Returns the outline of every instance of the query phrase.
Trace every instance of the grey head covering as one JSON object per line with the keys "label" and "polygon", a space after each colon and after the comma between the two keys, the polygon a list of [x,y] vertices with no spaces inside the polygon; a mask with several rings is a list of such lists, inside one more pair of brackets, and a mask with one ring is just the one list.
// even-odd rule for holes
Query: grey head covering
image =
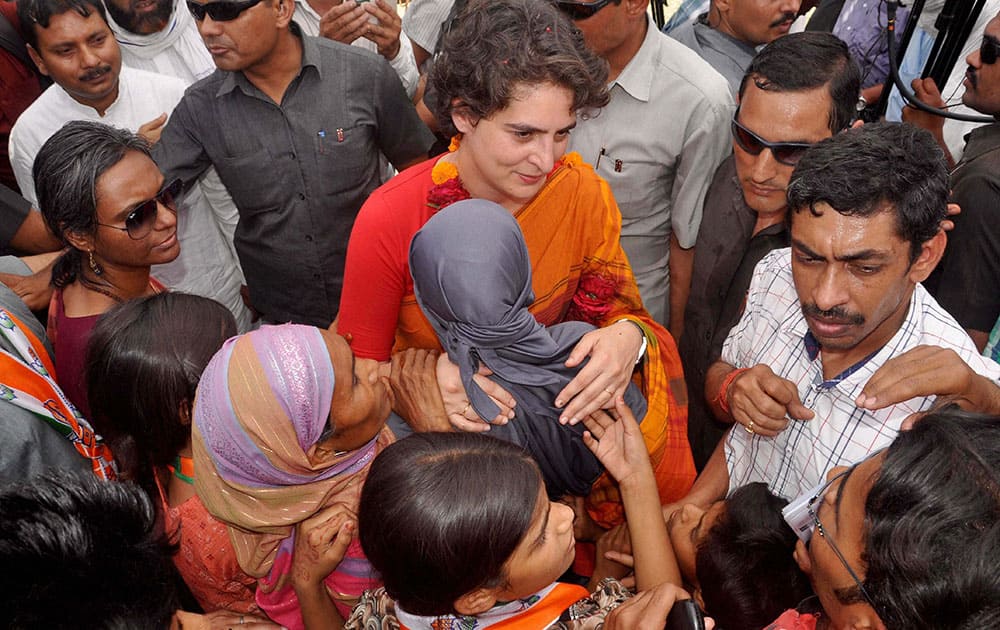
{"label": "grey head covering", "polygon": [[[462,381],[473,409],[482,418],[494,418],[500,409],[472,379],[482,364],[494,372],[490,378],[505,388],[517,401],[515,418],[506,425],[492,427],[491,435],[526,446],[540,465],[550,496],[585,495],[603,468],[582,441],[583,425],[565,426],[557,422],[561,411],[553,406],[554,399],[583,366],[568,369],[564,364],[577,341],[595,327],[583,322],[568,322],[548,327],[541,325],[527,309],[534,299],[531,283],[530,257],[518,223],[507,210],[489,201],[475,199],[458,202],[438,212],[415,235],[410,243],[409,265],[418,302],[452,361],[459,366]],[[646,411],[646,401],[631,383],[624,398],[640,421]]]}

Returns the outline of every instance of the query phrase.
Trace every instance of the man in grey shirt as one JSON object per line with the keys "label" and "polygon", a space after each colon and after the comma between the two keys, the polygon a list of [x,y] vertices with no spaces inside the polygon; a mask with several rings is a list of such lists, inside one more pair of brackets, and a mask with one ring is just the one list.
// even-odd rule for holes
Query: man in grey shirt
{"label": "man in grey shirt", "polygon": [[347,242],[359,207],[379,183],[379,151],[400,170],[424,158],[433,138],[416,113],[391,66],[377,55],[332,41],[303,36],[291,20],[294,4],[291,0],[221,1],[189,4],[202,37],[218,68],[216,72],[192,86],[174,111],[153,154],[165,177],[193,181],[210,166],[214,165],[241,213],[234,240],[254,307],[269,323],[290,321],[325,327],[337,316]]}
{"label": "man in grey shirt", "polygon": [[670,31],[670,35],[696,52],[729,81],[733,96],[737,93],[745,71],[756,52],[756,48],[788,33],[800,6],[802,0],[712,0],[708,12],[699,16],[696,20]]}

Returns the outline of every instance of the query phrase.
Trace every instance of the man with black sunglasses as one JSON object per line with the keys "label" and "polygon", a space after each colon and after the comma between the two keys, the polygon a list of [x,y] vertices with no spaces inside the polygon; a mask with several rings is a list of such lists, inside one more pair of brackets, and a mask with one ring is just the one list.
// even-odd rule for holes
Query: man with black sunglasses
{"label": "man with black sunglasses", "polygon": [[739,318],[754,267],[771,250],[789,245],[785,224],[786,188],[796,163],[809,145],[832,135],[851,125],[860,88],[859,72],[845,44],[829,33],[799,33],[782,37],[765,48],[751,63],[739,92],[740,107],[730,121],[733,154],[717,169],[706,196],[700,229],[694,249],[694,271],[685,314],[686,326],[679,343],[689,395],[689,439],[698,469],[704,466],[728,426],[716,422],[704,395],[706,370],[720,355],[726,335]]}
{"label": "man with black sunglasses", "polygon": [[683,327],[684,306],[691,281],[694,243],[698,233],[702,203],[712,174],[731,149],[726,125],[734,106],[725,80],[695,53],[658,31],[647,14],[648,0],[589,1],[561,0],[557,5],[582,32],[589,48],[609,63],[610,103],[596,116],[581,119],[571,135],[569,149],[576,151],[609,183],[622,214],[622,245],[629,257],[644,304],[652,316],[678,338]]}
{"label": "man with black sunglasses", "polygon": [[[968,136],[963,156],[951,174],[952,201],[960,205],[962,212],[957,218],[942,261],[927,282],[928,289],[968,332],[980,350],[985,348],[992,330],[1000,317],[1000,179],[1000,121],[974,129]],[[996,118],[1000,114],[1000,16],[996,16],[987,24],[980,48],[968,55],[963,104],[979,112]],[[921,117],[932,122],[932,132],[940,138],[944,119],[933,117]]]}
{"label": "man with black sunglasses", "polygon": [[337,42],[304,36],[293,22],[294,0],[188,0],[188,6],[218,71],[190,88],[172,115],[153,154],[166,178],[192,182],[213,164],[240,211],[234,240],[247,283],[251,303],[266,321],[329,326],[338,310],[346,246],[358,209],[380,181],[379,156],[383,153],[399,170],[425,157],[433,137],[418,117],[395,72],[382,57]]}

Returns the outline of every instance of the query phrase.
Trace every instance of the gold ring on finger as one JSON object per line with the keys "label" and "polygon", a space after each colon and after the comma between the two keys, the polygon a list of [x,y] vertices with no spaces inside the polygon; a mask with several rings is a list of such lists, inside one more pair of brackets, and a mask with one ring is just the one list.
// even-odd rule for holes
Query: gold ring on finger
{"label": "gold ring on finger", "polygon": [[469,410],[471,406],[471,402],[467,402],[461,413],[462,416],[466,416],[467,411]]}
{"label": "gold ring on finger", "polygon": [[604,391],[610,395],[608,396],[614,396],[614,390],[609,388],[605,388]]}
{"label": "gold ring on finger", "polygon": [[755,434],[754,426],[755,422],[751,420],[744,428],[747,432],[751,434]]}

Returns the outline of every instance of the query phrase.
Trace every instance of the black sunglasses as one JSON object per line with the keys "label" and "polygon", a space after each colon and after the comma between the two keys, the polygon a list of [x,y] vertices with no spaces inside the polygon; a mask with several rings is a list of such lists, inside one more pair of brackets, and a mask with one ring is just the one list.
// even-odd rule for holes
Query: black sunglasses
{"label": "black sunglasses", "polygon": [[123,227],[97,222],[97,225],[126,232],[131,239],[140,240],[146,237],[151,231],[158,213],[158,203],[172,211],[176,212],[176,199],[182,188],[182,183],[179,179],[172,182],[161,190],[155,197],[139,204],[126,216]]}
{"label": "black sunglasses", "polygon": [[583,20],[591,17],[606,6],[617,0],[599,0],[590,3],[565,0],[559,0],[555,3],[560,10],[574,21]]}
{"label": "black sunglasses", "polygon": [[805,152],[813,144],[794,142],[769,142],[761,138],[738,122],[739,107],[732,121],[732,135],[741,149],[754,156],[758,155],[765,149],[769,149],[774,157],[779,163],[790,166],[795,166]]}
{"label": "black sunglasses", "polygon": [[1000,57],[1000,41],[990,36],[984,36],[983,39],[980,50],[980,59],[983,64],[988,65],[993,65]]}
{"label": "black sunglasses", "polygon": [[214,21],[230,21],[235,19],[244,11],[260,3],[263,0],[250,0],[238,1],[220,0],[201,4],[191,0],[187,0],[187,6],[189,11],[195,19],[200,22],[205,19],[206,13]]}

